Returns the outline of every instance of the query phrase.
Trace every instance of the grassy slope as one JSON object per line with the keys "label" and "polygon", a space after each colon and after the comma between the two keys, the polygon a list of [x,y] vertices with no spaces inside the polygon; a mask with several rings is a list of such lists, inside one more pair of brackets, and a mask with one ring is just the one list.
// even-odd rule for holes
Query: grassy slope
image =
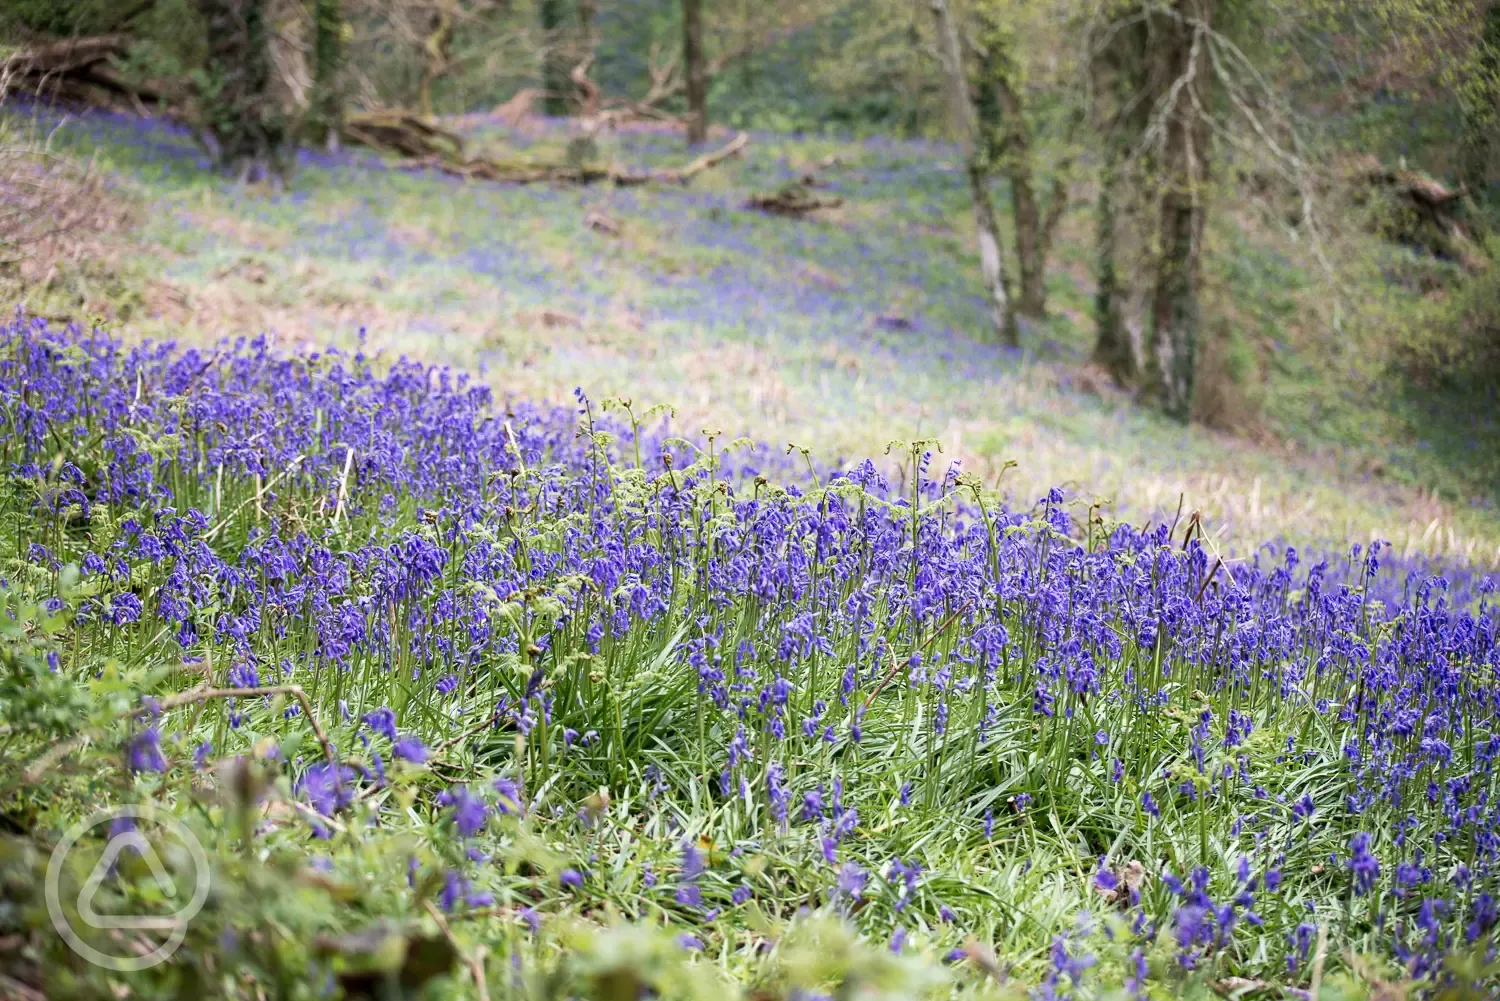
{"label": "grassy slope", "polygon": [[[1020,356],[982,342],[983,313],[953,150],[932,143],[875,141],[858,144],[757,135],[746,156],[678,190],[565,190],[473,184],[386,169],[365,157],[306,158],[285,192],[241,191],[203,173],[191,141],[162,127],[91,119],[63,128],[60,139],[99,156],[145,202],[141,229],[108,267],[58,281],[59,294],[30,294],[33,304],[58,312],[108,311],[124,333],[212,338],[270,330],[290,343],[353,343],[362,327],[372,348],[483,369],[502,393],[559,400],[579,384],[596,398],[619,394],[677,405],[683,424],[806,444],[828,459],[881,453],[888,439],[930,436],[989,480],[1006,458],[1021,463],[1008,481],[1027,504],[1052,483],[1111,500],[1122,518],[1169,517],[1179,501],[1208,515],[1222,544],[1238,550],[1278,534],[1314,544],[1380,536],[1402,548],[1493,561],[1500,552],[1500,519],[1478,473],[1492,467],[1482,425],[1429,442],[1412,438],[1406,401],[1342,392],[1325,374],[1345,361],[1294,329],[1304,307],[1324,294],[1316,275],[1280,245],[1231,225],[1216,235],[1215,285],[1240,338],[1266,357],[1265,410],[1281,440],[1268,445],[1164,422],[1087,376],[1090,225],[1085,205],[1066,221],[1052,281],[1053,320],[1027,332]],[[742,211],[747,192],[774,187],[832,152],[842,163],[826,180],[846,205],[822,219],[794,223]],[[669,136],[630,133],[611,140],[625,162],[660,164],[681,161],[680,142]],[[485,140],[555,151],[564,137],[540,125],[521,134],[479,118],[466,125]],[[588,228],[592,211],[621,223],[617,239]],[[1354,288],[1355,303],[1391,298],[1384,289]],[[1359,353],[1358,339],[1328,349]]]}

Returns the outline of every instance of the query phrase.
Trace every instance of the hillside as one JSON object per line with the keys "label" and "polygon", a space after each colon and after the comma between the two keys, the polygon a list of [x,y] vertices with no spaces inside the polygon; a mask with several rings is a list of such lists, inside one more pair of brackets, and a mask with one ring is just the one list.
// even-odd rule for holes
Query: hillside
{"label": "hillside", "polygon": [[[883,453],[889,439],[930,437],[988,483],[1013,459],[1001,486],[1023,508],[1057,483],[1068,486],[1080,510],[1099,499],[1112,517],[1141,523],[1199,509],[1226,556],[1275,537],[1324,547],[1383,537],[1401,550],[1492,562],[1500,551],[1496,486],[1500,449],[1492,386],[1463,397],[1414,394],[1368,363],[1371,310],[1408,308],[1407,278],[1429,266],[1372,235],[1343,232],[1345,331],[1335,337],[1324,326],[1330,287],[1311,254],[1248,210],[1227,214],[1212,236],[1217,248],[1207,291],[1222,324],[1218,343],[1253,407],[1235,434],[1172,424],[1135,405],[1086,363],[1092,342],[1091,223],[1088,187],[1081,184],[1055,250],[1051,320],[1026,328],[1020,353],[988,344],[963,184],[954,148],[926,140],[796,138],[755,132],[744,154],[682,186],[617,189],[466,183],[355,151],[334,155],[304,152],[286,189],[238,188],[203,171],[203,155],[187,134],[166,123],[96,113],[63,119],[40,113],[54,145],[90,162],[132,212],[133,224],[64,253],[19,299],[49,315],[84,320],[97,314],[126,336],[171,336],[200,344],[266,331],[284,345],[337,345],[472,367],[506,397],[563,401],[579,386],[595,399],[618,395],[677,407],[677,426],[807,445],[823,463]],[[568,129],[537,117],[509,127],[494,116],[469,115],[454,122],[476,140],[523,154],[560,154]],[[818,194],[842,203],[801,220],[746,210],[751,193],[772,191],[814,169]],[[637,166],[673,166],[688,158],[674,134],[632,126],[604,139],[611,155]]]}

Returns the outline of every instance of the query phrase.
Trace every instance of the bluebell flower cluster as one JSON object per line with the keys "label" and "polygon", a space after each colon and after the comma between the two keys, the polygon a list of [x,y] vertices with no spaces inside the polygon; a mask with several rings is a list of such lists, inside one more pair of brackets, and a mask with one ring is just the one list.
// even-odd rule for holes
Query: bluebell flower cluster
{"label": "bluebell flower cluster", "polygon": [[[1082,844],[1080,900],[1106,895],[1142,943],[1168,935],[1185,969],[1226,957],[1245,928],[1286,928],[1280,953],[1256,960],[1299,971],[1321,922],[1377,940],[1418,975],[1494,929],[1500,842],[1500,655],[1489,579],[1408,572],[1378,544],[1310,562],[1290,549],[1224,561],[1168,525],[1080,527],[1056,490],[1031,507],[1007,507],[918,442],[895,469],[799,467],[776,449],[709,436],[687,439],[643,420],[625,401],[549,408],[506,399],[447,369],[351,354],[278,355],[264,340],[236,341],[209,352],[137,343],[20,316],[6,324],[0,362],[0,455],[35,516],[17,530],[16,557],[51,573],[77,565],[87,589],[69,601],[79,649],[113,646],[163,663],[217,665],[228,688],[249,689],[295,677],[347,756],[373,756],[371,772],[308,757],[292,762],[297,793],[315,815],[332,818],[385,776],[382,752],[420,767],[451,742],[475,739],[506,777],[449,786],[423,804],[464,839],[484,839],[496,819],[528,815],[527,789],[582,797],[636,774],[644,797],[713,805],[764,842],[803,844],[827,899],[889,927],[894,952],[920,927],[961,923],[941,896],[943,856],[899,833],[907,814],[942,815],[947,840],[1032,856],[1043,843]],[[702,918],[753,893],[709,879],[703,851],[668,830],[682,869],[663,891]],[[236,751],[234,728],[179,763],[161,739],[178,717],[152,714],[124,749],[131,771],[160,773]],[[1048,937],[1056,991],[1090,976],[1084,941]],[[445,909],[489,898],[456,869],[440,893]],[[252,692],[227,710],[266,731],[274,701]],[[603,865],[561,869],[560,884],[584,895]],[[694,764],[704,784],[669,767],[664,752]]]}

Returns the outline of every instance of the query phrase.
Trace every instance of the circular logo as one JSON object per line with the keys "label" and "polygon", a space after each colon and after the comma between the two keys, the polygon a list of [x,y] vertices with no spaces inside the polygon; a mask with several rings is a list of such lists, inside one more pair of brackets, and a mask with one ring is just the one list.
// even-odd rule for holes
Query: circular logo
{"label": "circular logo", "polygon": [[[200,912],[209,892],[209,861],[199,841],[185,826],[168,816],[162,816],[142,806],[127,805],[98,811],[68,829],[51,853],[45,874],[44,895],[53,925],[70,947],[88,962],[123,974],[147,969],[166,961],[183,942],[189,922]],[[118,860],[125,851],[135,851],[164,896],[179,903],[179,909],[169,914],[100,914],[94,904],[101,885],[115,872]],[[64,907],[60,887],[64,863],[86,833],[101,825],[110,824],[112,834],[79,890],[71,915]],[[140,827],[150,825],[179,842],[191,859],[195,878],[189,898],[184,902],[179,888]],[[124,956],[101,951],[85,941],[71,919],[96,931],[131,931],[145,934],[147,941]],[[153,948],[141,951],[160,935],[166,936]],[[128,951],[122,940],[121,951]]]}

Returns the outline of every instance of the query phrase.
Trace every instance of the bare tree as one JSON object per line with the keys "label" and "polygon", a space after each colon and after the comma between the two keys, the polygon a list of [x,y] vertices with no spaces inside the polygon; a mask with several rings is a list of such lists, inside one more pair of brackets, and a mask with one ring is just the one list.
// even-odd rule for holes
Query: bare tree
{"label": "bare tree", "polygon": [[977,35],[974,46],[979,55],[979,82],[976,112],[985,150],[993,168],[1002,168],[1010,181],[1019,283],[1016,312],[1039,320],[1046,317],[1046,270],[1050,247],[1066,206],[1073,161],[1072,148],[1073,132],[1082,119],[1079,113],[1068,113],[1064,139],[1065,149],[1054,170],[1045,204],[1037,189],[1035,141],[1023,94],[1023,70],[1016,57],[1019,44],[1015,27],[994,3],[978,3],[974,9]]}
{"label": "bare tree", "polygon": [[936,24],[938,49],[947,83],[953,116],[956,120],[966,163],[966,170],[977,228],[983,278],[989,300],[994,328],[1005,344],[1015,346],[1019,345],[1019,333],[1008,287],[999,228],[989,189],[989,173],[987,159],[979,143],[977,118],[969,89],[959,28],[947,0],[930,0],[930,8]]}
{"label": "bare tree", "polygon": [[701,0],[682,0],[683,38],[683,60],[686,77],[686,94],[688,106],[688,140],[692,145],[706,141],[708,124],[706,106],[707,77],[705,63]]}

